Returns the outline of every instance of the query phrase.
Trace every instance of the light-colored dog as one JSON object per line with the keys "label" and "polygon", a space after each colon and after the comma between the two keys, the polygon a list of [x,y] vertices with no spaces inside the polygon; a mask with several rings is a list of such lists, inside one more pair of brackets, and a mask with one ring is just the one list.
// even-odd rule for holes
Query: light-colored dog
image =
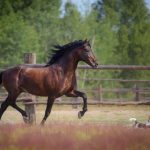
{"label": "light-colored dog", "polygon": [[130,118],[129,120],[130,122],[134,122],[133,127],[136,128],[150,128],[150,116],[148,120],[149,121],[147,121],[144,123],[142,123],[138,122],[136,118]]}

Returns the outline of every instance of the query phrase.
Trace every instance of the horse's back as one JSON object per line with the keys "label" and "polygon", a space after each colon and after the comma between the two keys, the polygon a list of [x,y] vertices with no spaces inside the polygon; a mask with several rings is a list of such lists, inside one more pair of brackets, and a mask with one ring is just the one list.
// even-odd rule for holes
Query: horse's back
{"label": "horse's back", "polygon": [[40,69],[44,67],[40,65],[17,65],[19,66],[12,67],[7,69],[3,71],[3,75],[2,79],[3,81],[3,85],[7,84],[8,83],[17,82],[19,78],[21,73],[26,71],[27,70],[31,70],[36,68],[37,70],[39,68]]}

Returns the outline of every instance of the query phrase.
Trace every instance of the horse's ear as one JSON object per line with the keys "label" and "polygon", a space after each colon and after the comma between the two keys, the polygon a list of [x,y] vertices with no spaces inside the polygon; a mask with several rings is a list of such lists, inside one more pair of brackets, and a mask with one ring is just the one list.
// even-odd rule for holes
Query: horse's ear
{"label": "horse's ear", "polygon": [[88,42],[86,38],[84,41],[85,43]]}

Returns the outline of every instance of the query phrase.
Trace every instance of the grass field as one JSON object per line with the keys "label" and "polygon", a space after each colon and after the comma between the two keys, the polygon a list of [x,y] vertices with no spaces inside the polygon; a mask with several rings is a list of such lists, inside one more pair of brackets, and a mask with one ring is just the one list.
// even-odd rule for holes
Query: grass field
{"label": "grass field", "polygon": [[[52,110],[51,114],[47,120],[46,124],[47,123],[48,124],[54,121],[60,122],[62,121],[82,123],[96,123],[110,125],[110,124],[117,125],[130,125],[129,118],[134,117],[138,119],[140,121],[146,121],[150,115],[150,106],[144,106],[139,105],[135,106],[89,106],[88,111],[82,119],[78,119],[77,115],[79,110],[83,109],[80,107],[79,107],[76,109],[72,109],[72,106],[54,106]],[[14,124],[19,123],[23,123],[22,118],[22,117],[17,111],[10,107],[9,107],[4,114],[3,119],[2,117],[2,122],[6,123],[10,123]],[[44,117],[45,106],[37,106],[36,109],[36,116],[37,124],[39,124],[42,119],[43,115]]]}
{"label": "grass field", "polygon": [[37,125],[32,126],[23,124],[22,117],[18,112],[11,108],[8,109],[4,115],[0,124],[0,150],[84,150],[82,149],[91,150],[150,150],[150,129],[135,129],[129,121],[129,117],[136,117],[139,121],[144,122],[146,121],[150,114],[150,106],[100,106],[98,107],[90,106],[88,111],[83,118],[79,120],[77,116],[78,111],[82,108],[74,109],[70,106],[54,106],[53,110],[50,116],[47,121],[45,126],[38,126],[44,114],[44,106],[38,106],[36,109],[37,121]]}

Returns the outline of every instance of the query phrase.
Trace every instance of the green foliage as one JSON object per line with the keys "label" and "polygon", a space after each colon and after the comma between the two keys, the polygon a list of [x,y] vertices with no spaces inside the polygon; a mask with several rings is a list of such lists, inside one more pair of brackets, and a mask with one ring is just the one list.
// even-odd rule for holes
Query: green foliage
{"label": "green foliage", "polygon": [[[9,0],[1,0],[0,3],[0,67],[6,66],[10,66],[14,64],[22,63],[24,52],[36,52],[38,63],[45,63],[53,45],[56,44],[65,44],[74,40],[85,39],[90,39],[91,44],[99,64],[116,64],[123,65],[127,64],[144,65],[150,65],[150,57],[149,53],[150,45],[150,14],[145,4],[144,0],[105,0],[97,1],[92,7],[90,12],[85,15],[81,15],[76,6],[70,2],[66,2],[64,15],[62,17],[60,10],[61,4],[61,0],[15,0],[17,1]],[[88,72],[85,77],[112,78],[116,77],[125,78],[148,78],[150,73],[142,71],[130,72],[129,71],[111,72],[102,71],[100,72]],[[85,86],[96,85],[94,83],[86,82]],[[80,76],[84,76],[84,72],[80,72]],[[108,82],[104,86],[110,86]],[[99,83],[95,83],[98,87]]]}
{"label": "green foliage", "polygon": [[38,36],[35,30],[32,26],[30,26],[19,16],[13,13],[8,16],[2,17],[0,19],[0,42],[0,65],[3,66],[9,66],[15,64],[22,63],[23,57],[23,53],[27,51],[30,52],[38,52],[39,49]]}
{"label": "green foliage", "polygon": [[[148,11],[145,5],[145,4],[144,0],[130,1],[126,1],[124,0],[122,3],[122,9],[120,21],[119,38],[122,41],[119,41],[119,45],[117,49],[117,51],[119,54],[120,61],[119,59],[120,64],[124,64],[143,65],[149,65],[150,56],[148,55],[150,46],[150,26],[149,22],[150,20]],[[148,77],[150,73],[140,71],[128,72],[122,71],[120,75],[121,76],[125,78],[127,77],[134,78]],[[121,54],[121,50],[122,48],[122,52]]]}

